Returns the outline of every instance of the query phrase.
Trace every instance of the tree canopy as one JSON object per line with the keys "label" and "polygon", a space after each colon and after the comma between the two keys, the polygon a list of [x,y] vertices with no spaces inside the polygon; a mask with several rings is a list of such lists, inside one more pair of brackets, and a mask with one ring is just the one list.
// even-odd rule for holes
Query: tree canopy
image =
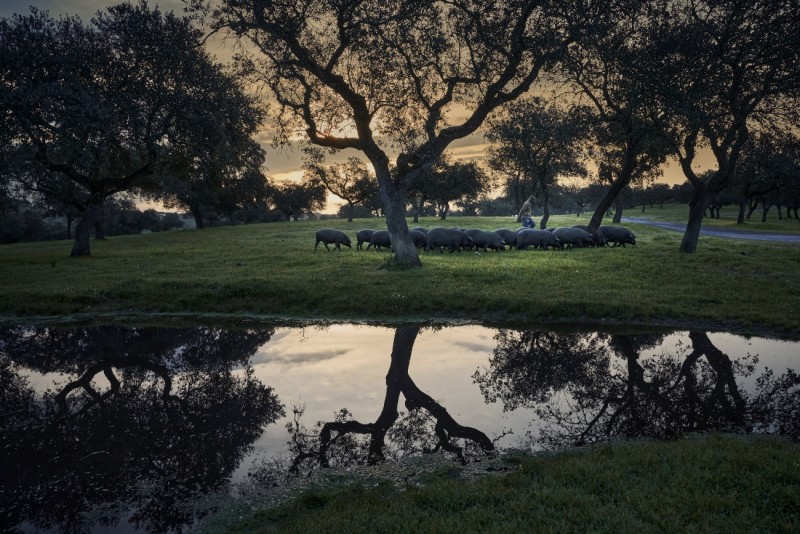
{"label": "tree canopy", "polygon": [[75,17],[51,18],[48,13],[32,8],[31,13],[0,20],[0,98],[3,138],[1,146],[4,174],[45,195],[53,192],[53,184],[67,178],[85,190],[87,198],[71,255],[89,255],[89,232],[105,198],[122,191],[159,189],[158,175],[169,167],[164,162],[180,159],[195,171],[207,170],[211,159],[222,166],[239,153],[235,148],[241,137],[253,133],[263,118],[254,98],[246,95],[239,82],[217,65],[202,46],[202,33],[189,18],[163,12],[142,1],[137,4],[123,3],[98,13],[88,24]]}
{"label": "tree canopy", "polygon": [[[748,139],[753,131],[761,129],[791,129],[796,122],[797,99],[800,95],[800,35],[796,30],[800,22],[800,2],[792,0],[742,2],[730,0],[668,1],[651,27],[653,37],[648,52],[635,67],[638,76],[649,81],[646,89],[658,106],[658,117],[663,132],[687,179],[693,187],[689,219],[680,250],[691,253],[696,250],[703,214],[717,195],[730,184]],[[698,155],[703,148],[710,149],[717,167],[704,180],[695,169]]]}
{"label": "tree canopy", "polygon": [[[274,115],[278,125],[278,140],[288,140],[302,132],[311,143],[336,150],[352,147],[363,152],[374,168],[396,259],[402,264],[421,265],[404,218],[403,184],[432,166],[451,142],[475,132],[494,108],[523,96],[543,69],[560,54],[568,37],[556,20],[555,3],[548,0],[486,2],[475,0],[452,2],[428,0],[369,0],[332,2],[317,0],[289,3],[270,1],[251,3],[227,1],[212,5],[202,0],[195,0],[194,7],[210,13],[214,29],[231,31],[243,43],[239,63],[243,71],[269,90],[278,103]],[[390,170],[389,152],[398,149],[396,181]]]}

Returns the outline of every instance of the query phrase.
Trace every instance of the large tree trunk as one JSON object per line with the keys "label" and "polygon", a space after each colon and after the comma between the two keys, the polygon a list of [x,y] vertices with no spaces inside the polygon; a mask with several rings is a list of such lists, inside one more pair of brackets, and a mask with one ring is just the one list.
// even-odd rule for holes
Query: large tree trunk
{"label": "large tree trunk", "polygon": [[607,214],[618,195],[630,182],[632,178],[635,165],[635,158],[631,159],[629,158],[616,179],[611,182],[609,189],[596,207],[588,226],[589,232],[594,235],[602,224],[603,217]]}
{"label": "large tree trunk", "polygon": [[413,223],[419,223],[419,218],[423,209],[424,205],[424,196],[420,195],[416,195],[412,197],[413,215]]}
{"label": "large tree trunk", "polygon": [[102,210],[103,198],[98,195],[91,195],[87,203],[82,216],[75,230],[75,237],[70,257],[90,256],[90,233],[101,210]]}
{"label": "large tree trunk", "polygon": [[348,201],[348,221],[346,222],[353,222],[354,208],[354,204],[350,201]]}
{"label": "large tree trunk", "polygon": [[72,225],[75,219],[75,218],[69,215],[67,216],[66,217],[66,239],[72,239]]}
{"label": "large tree trunk", "polygon": [[767,204],[765,201],[763,204],[762,202],[762,215],[761,222],[764,223],[767,221],[767,214],[770,208],[771,208],[771,204]]}
{"label": "large tree trunk", "polygon": [[616,197],[625,186],[618,180],[612,183],[609,189],[598,204],[590,220],[588,227],[590,233],[595,234],[597,230],[602,224],[603,219],[609,211]]}
{"label": "large tree trunk", "polygon": [[623,206],[621,202],[617,201],[615,204],[615,213],[613,219],[613,223],[620,223],[623,211]]}
{"label": "large tree trunk", "polygon": [[543,214],[542,218],[540,222],[540,229],[546,229],[550,214],[549,205],[549,196],[547,187],[543,185],[542,188],[542,200]]}
{"label": "large tree trunk", "polygon": [[759,199],[750,199],[749,211],[748,212],[746,217],[749,220],[758,206],[759,202],[760,202]]}
{"label": "large tree trunk", "polygon": [[744,224],[745,222],[746,200],[747,199],[742,199],[739,203],[739,210],[737,218],[737,224]]}
{"label": "large tree trunk", "polygon": [[680,245],[680,252],[693,253],[696,251],[700,231],[704,214],[711,200],[710,195],[706,184],[702,183],[695,185],[693,197],[690,203],[689,216],[686,229]]}
{"label": "large tree trunk", "polygon": [[195,206],[191,208],[191,212],[193,217],[195,221],[196,227],[198,229],[204,229],[204,224],[202,214],[199,207]]}
{"label": "large tree trunk", "polygon": [[[373,165],[379,185],[379,195],[385,216],[395,258],[398,264],[411,267],[421,267],[421,262],[416,248],[410,236],[408,227],[405,217],[404,202],[399,188],[395,183],[390,172],[388,159],[381,153],[366,153]],[[406,183],[401,178],[398,183]]]}

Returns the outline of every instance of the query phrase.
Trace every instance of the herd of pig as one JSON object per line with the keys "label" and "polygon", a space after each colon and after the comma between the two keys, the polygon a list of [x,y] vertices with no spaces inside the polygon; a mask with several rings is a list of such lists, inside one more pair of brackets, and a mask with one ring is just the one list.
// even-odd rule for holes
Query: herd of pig
{"label": "herd of pig", "polygon": [[[503,250],[507,248],[526,249],[530,247],[544,249],[562,249],[566,247],[582,247],[617,246],[636,243],[635,235],[626,228],[614,226],[601,226],[595,234],[589,234],[587,226],[577,225],[572,227],[565,227],[543,230],[523,228],[517,230],[501,229],[493,231],[474,229],[435,227],[431,229],[416,227],[410,230],[410,235],[416,247],[429,251],[437,249],[442,253],[445,247],[451,252],[465,250]],[[392,248],[389,232],[385,230],[365,230],[357,231],[356,237],[357,241],[356,248],[360,250],[366,242],[368,250],[373,247],[377,250]],[[334,229],[321,229],[316,232],[315,252],[320,242],[329,250],[328,245],[333,244],[338,251],[341,244],[351,248],[352,242],[344,232]]]}

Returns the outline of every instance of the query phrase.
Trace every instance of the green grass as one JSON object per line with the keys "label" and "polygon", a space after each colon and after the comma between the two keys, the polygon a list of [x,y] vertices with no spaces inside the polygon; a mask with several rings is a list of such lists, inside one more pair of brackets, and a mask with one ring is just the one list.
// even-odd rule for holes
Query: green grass
{"label": "green grass", "polygon": [[[737,224],[738,206],[731,205],[722,207],[719,219],[703,218],[703,226],[717,228],[761,232],[796,234],[800,233],[800,221],[784,217],[782,221],[778,219],[777,211],[774,207],[769,211],[766,223],[761,221],[761,212],[760,207],[753,213],[752,217],[743,224]],[[623,210],[623,217],[642,217],[657,221],[686,223],[688,218],[688,205],[679,204],[665,204],[663,208],[647,206],[644,213],[642,213],[641,206]]]}
{"label": "green grass", "polygon": [[[677,252],[681,234],[643,226],[629,225],[638,236],[637,247],[491,253],[422,253],[423,269],[402,270],[382,269],[391,253],[345,249],[341,252],[313,251],[315,229],[327,226],[342,228],[352,236],[362,227],[382,228],[383,220],[371,219],[349,223],[339,220],[279,223],[118,237],[92,242],[92,257],[69,259],[70,241],[0,246],[0,320],[17,322],[50,319],[119,318],[123,315],[162,314],[189,316],[278,318],[352,320],[402,320],[461,319],[478,322],[545,322],[550,321],[661,324],[672,326],[724,327],[756,332],[762,329],[798,335],[797,309],[800,304],[800,247],[701,237],[698,254],[687,255]],[[453,218],[444,225],[490,228],[515,227],[512,218]],[[555,216],[553,226],[586,222],[588,217]],[[436,219],[422,221],[428,228],[440,224]]]}
{"label": "green grass", "polygon": [[798,532],[800,528],[800,447],[785,440],[719,435],[711,435],[664,443],[648,442],[619,443],[580,450],[510,459],[510,473],[471,480],[462,480],[454,470],[429,485],[399,489],[389,482],[368,488],[361,485],[313,488],[283,506],[256,510],[231,526],[214,523],[213,531],[246,532],[516,532]]}

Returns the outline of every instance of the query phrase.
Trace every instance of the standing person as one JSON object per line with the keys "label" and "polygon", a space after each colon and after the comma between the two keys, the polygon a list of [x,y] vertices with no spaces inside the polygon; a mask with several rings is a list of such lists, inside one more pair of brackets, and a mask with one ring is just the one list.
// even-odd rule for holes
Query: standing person
{"label": "standing person", "polygon": [[528,228],[535,228],[535,223],[531,217],[533,210],[535,199],[532,194],[523,204],[520,210],[518,215],[518,219],[522,222],[523,227]]}

